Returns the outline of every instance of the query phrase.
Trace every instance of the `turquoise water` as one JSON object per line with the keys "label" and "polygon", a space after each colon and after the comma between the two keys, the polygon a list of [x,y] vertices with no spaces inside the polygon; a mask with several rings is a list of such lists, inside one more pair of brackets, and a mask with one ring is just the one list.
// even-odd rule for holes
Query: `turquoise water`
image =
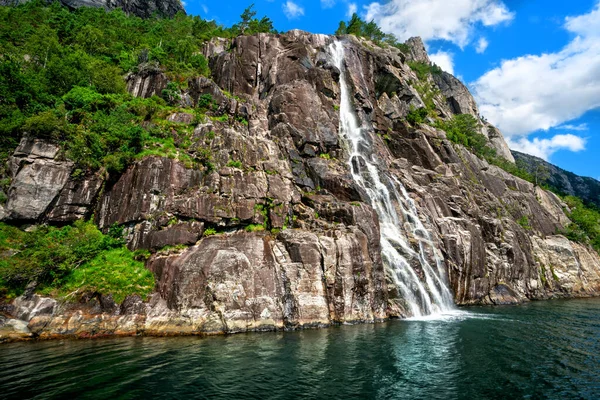
{"label": "turquoise water", "polygon": [[282,333],[247,334],[208,338],[130,338],[99,340],[73,340],[9,344],[0,346],[0,398],[104,398],[257,398],[286,399],[295,398],[462,399],[503,398],[600,399],[600,299],[539,302],[514,307],[487,307],[466,309],[456,315],[437,320],[393,321],[382,324],[335,327],[329,329]]}

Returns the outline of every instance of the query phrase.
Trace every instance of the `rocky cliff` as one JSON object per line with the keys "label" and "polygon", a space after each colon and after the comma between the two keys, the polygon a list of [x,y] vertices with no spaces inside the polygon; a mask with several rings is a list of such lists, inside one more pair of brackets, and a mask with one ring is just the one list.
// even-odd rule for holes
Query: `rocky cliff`
{"label": "rocky cliff", "polygon": [[[75,9],[81,7],[101,7],[107,10],[120,8],[128,14],[135,15],[144,18],[148,18],[154,15],[169,17],[173,16],[179,12],[185,12],[180,0],[168,0],[164,1],[156,0],[60,0],[60,3],[71,9]],[[0,6],[9,6],[27,2],[29,0],[0,0]],[[48,1],[50,4],[52,1]]]}
{"label": "rocky cliff", "polygon": [[518,163],[533,176],[537,176],[544,182],[561,193],[578,197],[591,204],[600,207],[600,182],[596,179],[588,177],[582,177],[558,167],[537,157],[515,151],[511,152]]}
{"label": "rocky cliff", "polygon": [[[13,318],[1,321],[6,330],[41,337],[122,334],[197,334],[297,328],[374,321],[411,314],[387,259],[382,259],[380,221],[363,187],[352,178],[347,141],[339,135],[340,71],[332,62],[331,47],[334,37],[292,31],[283,35],[260,34],[211,43],[206,49],[213,78],[191,79],[181,101],[196,103],[208,93],[225,117],[197,123],[185,152],[193,157],[209,148],[212,166],[192,168],[179,158],[148,157],[138,161],[119,177],[93,174],[74,176],[72,163],[63,159],[57,145],[25,138],[11,159],[12,182],[2,217],[10,223],[64,223],[93,216],[101,229],[116,224],[126,227],[128,247],[154,251],[146,266],[156,275],[156,292],[146,301],[132,295],[119,306],[106,293],[82,296],[79,303],[61,303],[29,293],[6,307],[4,313],[26,319],[27,327]],[[411,55],[391,47],[382,48],[351,36],[341,38],[345,48],[344,73],[351,89],[353,110],[364,132],[380,173],[401,185],[407,197],[393,197],[389,205],[397,210],[402,241],[394,245],[416,277],[424,275],[423,264],[439,266],[457,304],[509,304],[535,299],[596,295],[600,289],[600,259],[595,251],[556,234],[569,222],[559,198],[490,164],[446,139],[446,133],[427,124],[408,125],[406,115],[424,105],[423,84],[431,85],[438,118],[445,119],[462,112],[479,118],[476,104],[464,85],[449,74],[431,75],[421,83],[406,61],[427,56],[419,39],[410,40]],[[159,73],[149,76],[129,76],[129,86],[137,95],[148,95],[166,81]],[[480,120],[480,127],[490,146],[511,161],[512,157],[499,131]],[[194,116],[180,112],[168,118],[190,123]],[[423,228],[413,229],[416,219]]]}

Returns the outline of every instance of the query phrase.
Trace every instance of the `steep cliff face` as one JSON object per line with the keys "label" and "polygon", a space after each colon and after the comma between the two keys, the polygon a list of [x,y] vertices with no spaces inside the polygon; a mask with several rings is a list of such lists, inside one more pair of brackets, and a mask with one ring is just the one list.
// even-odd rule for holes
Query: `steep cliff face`
{"label": "steep cliff face", "polygon": [[[101,229],[117,223],[126,227],[129,248],[154,250],[174,244],[185,247],[155,253],[146,264],[157,278],[156,292],[147,303],[130,296],[121,307],[109,306],[103,296],[85,299],[79,305],[58,304],[30,314],[29,330],[35,335],[172,334],[213,333],[302,327],[375,320],[410,315],[387,261],[382,259],[379,219],[364,189],[351,176],[347,140],[339,136],[340,70],[332,62],[330,45],[335,38],[292,31],[284,35],[239,36],[230,43],[214,42],[206,50],[213,76],[191,80],[183,97],[195,105],[202,94],[210,94],[228,120],[206,120],[196,126],[187,152],[193,156],[202,149],[210,149],[213,166],[193,169],[177,159],[148,157],[133,164],[121,177],[70,177],[72,165],[60,158],[52,145],[25,139],[12,159],[13,180],[3,218],[8,221],[60,223],[94,215]],[[424,260],[443,269],[456,304],[504,304],[551,297],[596,295],[600,289],[600,259],[594,251],[555,234],[569,222],[558,197],[491,165],[446,139],[446,133],[425,124],[411,126],[404,120],[409,111],[425,104],[414,85],[419,79],[406,63],[407,57],[427,57],[414,39],[410,56],[394,48],[381,48],[352,37],[344,37],[346,79],[351,88],[353,109],[366,134],[380,172],[403,185],[407,197],[393,200],[402,234],[410,248],[402,252],[407,264],[419,277]],[[465,86],[446,73],[426,78],[440,89],[434,100],[441,119],[463,112],[477,116],[477,107]],[[508,151],[500,132],[484,124],[490,144],[502,155]],[[42,301],[29,293],[29,308],[16,304],[14,312],[22,314]],[[192,116],[181,112],[168,118],[191,122]],[[409,229],[417,218],[429,233]],[[158,77],[146,76],[148,87],[161,84]],[[151,91],[132,89],[138,95],[150,95]]]}
{"label": "steep cliff face", "polygon": [[[59,0],[62,4],[72,9],[83,7],[101,7],[108,10],[121,8],[124,12],[144,18],[148,18],[154,15],[171,17],[180,12],[185,12],[180,0],[168,0],[164,1],[156,0]],[[29,0],[0,0],[0,6],[11,6],[26,2]]]}

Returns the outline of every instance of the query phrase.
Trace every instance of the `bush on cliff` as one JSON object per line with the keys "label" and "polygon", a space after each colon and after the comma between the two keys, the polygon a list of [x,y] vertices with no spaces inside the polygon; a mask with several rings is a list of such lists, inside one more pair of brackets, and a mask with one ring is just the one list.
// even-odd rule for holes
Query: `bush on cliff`
{"label": "bush on cliff", "polygon": [[126,249],[122,237],[122,228],[111,228],[106,235],[101,233],[92,222],[77,221],[73,225],[60,228],[47,226],[39,226],[28,232],[23,231],[18,228],[0,223],[0,294],[18,294],[29,283],[36,282],[40,291],[47,294],[66,295],[76,289],[111,293],[119,299],[134,293],[145,295],[151,291],[154,285],[152,274],[144,268],[143,262],[135,261],[133,252]]}
{"label": "bush on cliff", "polygon": [[398,42],[398,41],[394,35],[384,33],[378,25],[374,21],[366,22],[359,17],[357,13],[354,13],[348,22],[342,21],[340,22],[335,34],[338,35],[352,34],[358,37],[362,37],[372,41],[379,45],[386,44],[397,48],[406,53],[410,50],[406,44]]}

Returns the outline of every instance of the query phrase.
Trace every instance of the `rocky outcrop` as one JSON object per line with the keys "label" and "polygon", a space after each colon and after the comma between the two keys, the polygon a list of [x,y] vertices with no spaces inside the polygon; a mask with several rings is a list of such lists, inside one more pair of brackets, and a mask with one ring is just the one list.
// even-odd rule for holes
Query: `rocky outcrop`
{"label": "rocky outcrop", "polygon": [[[166,1],[152,0],[62,0],[60,2],[65,6],[74,9],[82,7],[101,7],[108,10],[121,8],[124,12],[144,18],[148,18],[154,16],[172,17],[179,12],[185,12],[180,0],[168,0]],[[29,0],[0,0],[0,6],[13,6],[18,4],[27,2]]]}
{"label": "rocky outcrop", "polygon": [[161,71],[158,64],[149,62],[138,65],[138,72],[129,74],[126,78],[127,89],[133,96],[143,98],[149,98],[153,96],[161,96],[163,90],[167,88],[168,81],[167,77]]}
{"label": "rocky outcrop", "polygon": [[43,141],[24,138],[19,145],[10,161],[12,174],[12,183],[9,190],[6,211],[11,219],[18,220],[39,220],[55,200],[68,181],[73,166],[71,162],[58,161],[56,157],[59,151],[58,146]]}
{"label": "rocky outcrop", "polygon": [[[340,70],[332,64],[329,53],[330,37],[294,31],[284,35],[261,34],[234,38],[227,46],[207,48],[213,77],[191,79],[184,95],[195,105],[208,93],[214,102],[211,117],[199,122],[183,111],[168,119],[194,125],[181,156],[147,157],[134,163],[121,176],[79,178],[56,172],[73,167],[58,157],[56,147],[24,141],[13,159],[14,176],[7,207],[8,221],[51,222],[93,214],[102,230],[114,224],[125,226],[130,249],[151,249],[153,253],[146,265],[156,276],[156,291],[145,301],[134,295],[118,306],[105,294],[85,294],[79,303],[58,304],[50,314],[28,315],[30,334],[38,337],[155,334],[203,334],[296,328],[371,321],[406,315],[406,308],[389,269],[382,259],[378,215],[365,201],[370,197],[352,180],[348,150],[339,134]],[[419,274],[417,254],[445,270],[456,304],[505,304],[545,298],[596,295],[600,289],[600,258],[593,250],[557,234],[569,222],[559,198],[488,163],[446,139],[446,133],[425,124],[410,126],[405,119],[408,112],[425,104],[413,83],[418,79],[405,59],[425,60],[420,51],[408,57],[396,48],[379,48],[352,37],[345,37],[345,65],[356,115],[365,130],[380,172],[403,184],[408,196],[394,200],[391,206],[404,211],[414,204],[414,214],[397,212],[409,249],[405,249],[407,262]],[[461,112],[478,113],[464,85],[445,74],[436,102],[441,119]],[[18,176],[24,165],[54,165],[51,190]],[[22,193],[46,199],[29,215]],[[504,142],[499,131],[487,136],[497,149]],[[407,228],[417,216],[428,233]]]}
{"label": "rocky outcrop", "polygon": [[537,157],[515,151],[511,151],[514,157],[521,167],[525,169],[535,177],[564,194],[578,197],[589,203],[593,204],[600,208],[600,182],[596,179],[588,177],[582,177],[558,167]]}
{"label": "rocky outcrop", "polygon": [[96,202],[96,196],[100,189],[103,182],[102,178],[96,174],[73,176],[73,162],[65,161],[59,154],[60,150],[58,145],[45,141],[25,137],[21,141],[9,163],[12,176],[11,183],[9,190],[4,219],[15,221],[34,222],[38,221],[63,222],[71,222],[88,216]]}

